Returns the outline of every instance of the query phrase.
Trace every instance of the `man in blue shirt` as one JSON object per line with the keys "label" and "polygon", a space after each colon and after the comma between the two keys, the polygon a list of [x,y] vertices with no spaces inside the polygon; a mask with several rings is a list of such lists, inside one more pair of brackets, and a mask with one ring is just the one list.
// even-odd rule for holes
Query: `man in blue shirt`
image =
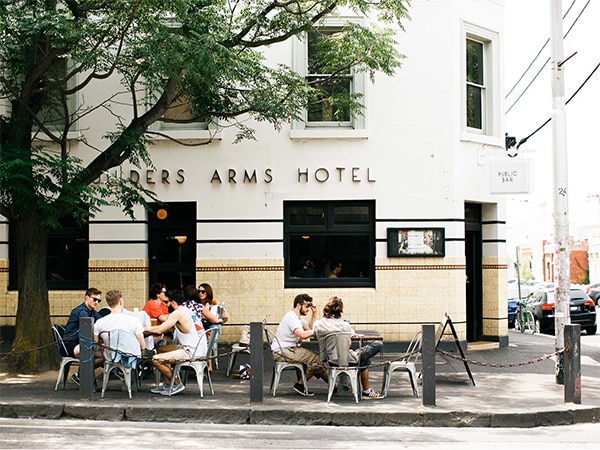
{"label": "man in blue shirt", "polygon": [[[62,356],[79,357],[80,353],[79,330],[79,319],[83,317],[91,317],[96,321],[102,317],[95,308],[101,301],[101,291],[96,288],[89,288],[85,294],[84,302],[76,307],[72,310],[65,328],[63,339],[67,352]],[[103,363],[103,359],[101,353],[94,352],[94,367],[100,367]],[[79,385],[79,378],[78,374],[74,374],[70,379]]]}

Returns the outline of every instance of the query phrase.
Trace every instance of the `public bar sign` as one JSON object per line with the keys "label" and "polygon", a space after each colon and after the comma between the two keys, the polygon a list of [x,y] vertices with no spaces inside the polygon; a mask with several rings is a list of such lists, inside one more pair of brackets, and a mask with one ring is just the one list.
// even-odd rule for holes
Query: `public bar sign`
{"label": "public bar sign", "polygon": [[495,194],[526,194],[530,192],[530,159],[504,159],[497,161],[491,161],[489,165],[490,193]]}

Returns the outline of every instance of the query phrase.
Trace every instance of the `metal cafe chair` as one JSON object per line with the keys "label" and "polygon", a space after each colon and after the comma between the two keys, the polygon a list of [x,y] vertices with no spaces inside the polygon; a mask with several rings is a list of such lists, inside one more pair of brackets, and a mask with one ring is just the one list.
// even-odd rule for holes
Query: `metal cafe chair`
{"label": "metal cafe chair", "polygon": [[137,389],[137,367],[138,359],[141,355],[140,343],[134,333],[116,329],[102,334],[108,334],[108,341],[106,345],[111,349],[105,353],[105,359],[103,369],[103,380],[101,398],[104,398],[105,393],[111,372],[115,369],[120,369],[124,375],[124,379],[128,392],[129,398],[132,399],[132,381],[135,374],[135,386]]}
{"label": "metal cafe chair", "polygon": [[[287,361],[278,361],[273,358],[273,366],[272,377],[270,387],[270,392],[273,397],[275,396],[282,372],[287,369],[295,369],[298,379],[302,378],[305,392],[308,392],[308,386],[304,364],[299,362]],[[277,337],[271,330],[264,328],[267,345],[272,356],[276,354],[281,354],[281,346]],[[279,351],[273,350],[272,347],[273,342],[275,342],[275,346],[279,348]]]}
{"label": "metal cafe chair", "polygon": [[61,359],[60,367],[55,388],[55,392],[62,383],[62,388],[64,389],[71,365],[75,365],[79,366],[80,362],[79,358],[65,356],[67,353],[66,347],[63,340],[64,331],[64,327],[60,325],[54,325],[53,323],[52,328],[53,333]]}
{"label": "metal cafe chair", "polygon": [[418,387],[417,386],[417,378],[416,363],[420,355],[422,339],[422,332],[418,331],[413,337],[409,345],[405,356],[398,360],[388,362],[384,367],[384,374],[382,386],[382,393],[383,397],[386,397],[388,393],[391,377],[394,371],[403,371],[408,373],[414,396],[419,397]]}
{"label": "metal cafe chair", "polygon": [[[349,354],[351,337],[353,333],[349,332],[337,332],[330,333],[319,339],[319,345],[321,358],[325,357],[325,362],[329,372],[328,393],[327,402],[329,403],[333,394],[337,378],[342,374],[346,374],[349,379],[351,387],[356,403],[359,401],[361,383],[360,380],[360,374],[358,365],[354,366],[349,366]],[[335,348],[335,352],[329,352],[328,348]]]}
{"label": "metal cafe chair", "polygon": [[[185,382],[181,378],[180,373],[182,368],[188,367],[194,370],[196,374],[196,378],[198,385],[201,397],[203,397],[203,389],[204,373],[206,372],[208,382],[212,396],[214,393],[210,371],[208,369],[208,360],[211,356],[211,354],[214,344],[217,340],[220,333],[220,328],[212,328],[211,331],[210,337],[207,344],[207,352],[205,356],[191,359],[189,360],[176,363],[173,370],[173,375],[171,379],[171,390],[173,389],[175,380],[178,376],[181,382]],[[200,341],[196,344],[200,346]],[[196,348],[193,353],[196,354]]]}

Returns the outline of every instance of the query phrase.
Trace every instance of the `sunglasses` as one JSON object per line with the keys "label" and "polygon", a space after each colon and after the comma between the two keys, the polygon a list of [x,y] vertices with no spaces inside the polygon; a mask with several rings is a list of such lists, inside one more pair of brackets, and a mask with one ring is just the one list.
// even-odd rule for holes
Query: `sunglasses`
{"label": "sunglasses", "polygon": [[206,290],[198,290],[199,293],[206,293]]}
{"label": "sunglasses", "polygon": [[93,297],[91,297],[93,301],[94,300],[96,303],[100,303],[102,301],[101,298]]}
{"label": "sunglasses", "polygon": [[314,305],[311,303],[306,303],[303,305],[309,308],[310,308]]}

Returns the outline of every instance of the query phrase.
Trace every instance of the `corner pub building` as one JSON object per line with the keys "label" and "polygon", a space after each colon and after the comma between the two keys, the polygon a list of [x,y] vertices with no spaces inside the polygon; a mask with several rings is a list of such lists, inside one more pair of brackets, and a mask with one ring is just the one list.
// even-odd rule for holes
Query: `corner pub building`
{"label": "corner pub building", "polygon": [[[152,282],[165,282],[169,289],[208,281],[232,317],[223,330],[221,342],[237,342],[243,324],[264,319],[273,327],[292,306],[294,296],[305,291],[313,297],[321,315],[326,299],[335,294],[345,300],[344,316],[357,328],[378,329],[387,342],[406,342],[426,323],[438,323],[446,312],[451,317],[462,343],[486,339],[508,345],[506,294],[505,204],[502,195],[490,194],[487,165],[481,153],[504,153],[502,77],[504,10],[501,0],[412,0],[410,10],[411,19],[397,35],[398,50],[407,57],[393,78],[379,74],[373,83],[363,73],[348,73],[349,89],[364,96],[364,114],[346,117],[342,122],[329,122],[325,109],[277,130],[264,123],[250,124],[257,130],[256,139],[234,144],[233,130],[161,126],[161,130],[184,142],[197,143],[212,137],[210,144],[192,148],[156,137],[150,149],[154,167],[123,166],[112,175],[131,177],[155,192],[162,202],[149,211],[139,208],[134,222],[116,208],[105,208],[84,227],[65,226],[52,232],[48,252],[48,280],[52,322],[65,323],[71,309],[81,302],[86,288],[122,289],[128,309],[143,308]],[[11,270],[11,238],[7,220],[0,216],[0,325],[14,325],[17,305],[16,283]],[[105,130],[100,124],[114,119],[103,111],[82,118],[69,150],[85,161],[94,156],[81,140],[98,144]],[[268,59],[307,74],[307,41],[296,39],[269,47]],[[342,14],[324,20],[323,28],[334,30],[345,22],[367,20]],[[328,276],[341,262],[338,278]],[[88,98],[103,93],[88,92]]]}

